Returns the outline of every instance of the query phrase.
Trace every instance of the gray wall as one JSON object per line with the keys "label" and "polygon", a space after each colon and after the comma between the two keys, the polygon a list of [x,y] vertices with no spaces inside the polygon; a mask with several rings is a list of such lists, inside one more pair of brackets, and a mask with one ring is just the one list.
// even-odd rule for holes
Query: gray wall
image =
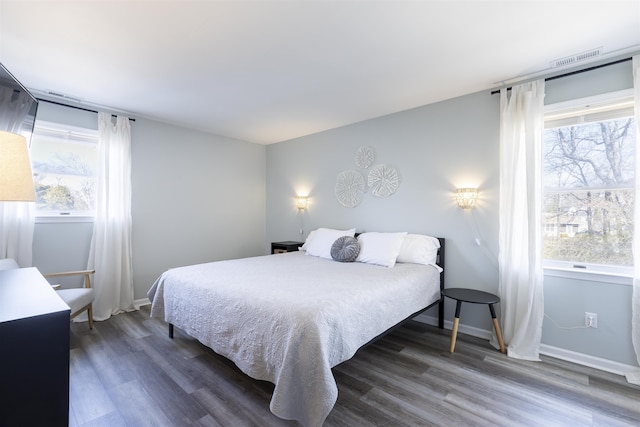
{"label": "gray wall", "polygon": [[[310,230],[320,227],[345,228],[355,227],[360,231],[404,231],[424,233],[447,238],[446,286],[470,287],[495,292],[497,288],[498,197],[499,191],[499,95],[492,95],[487,91],[466,96],[273,145],[267,147],[267,237],[268,241],[304,239]],[[545,277],[546,314],[542,342],[547,345],[629,365],[636,365],[630,337],[630,286]],[[354,208],[343,208],[334,197],[335,178],[341,170],[357,169],[353,160],[357,147],[369,145],[377,152],[376,163],[386,163],[396,167],[402,175],[402,181],[396,193],[388,198],[376,198],[366,193],[362,203]],[[631,66],[627,63],[547,82],[546,102],[550,103],[632,87]],[[461,323],[471,329],[492,330],[489,315],[485,306],[464,305]],[[479,205],[470,212],[457,208],[454,203],[454,188],[466,186],[479,187]],[[558,329],[548,318],[554,319],[560,325],[583,325],[585,311],[599,313],[599,329]],[[297,213],[293,198],[298,193],[310,196],[310,205],[306,212]],[[447,301],[446,319],[452,319],[454,307],[452,301]],[[305,235],[298,234],[302,225]],[[482,245],[474,243],[478,237]]]}
{"label": "gray wall", "polygon": [[[132,125],[132,238],[135,299],[143,299],[155,279],[168,268],[188,264],[265,254],[265,246],[266,150],[264,146],[225,138],[139,118]],[[44,272],[86,268],[93,223],[37,223],[34,235],[34,265]],[[38,119],[97,128],[97,114],[53,105],[42,102]]]}

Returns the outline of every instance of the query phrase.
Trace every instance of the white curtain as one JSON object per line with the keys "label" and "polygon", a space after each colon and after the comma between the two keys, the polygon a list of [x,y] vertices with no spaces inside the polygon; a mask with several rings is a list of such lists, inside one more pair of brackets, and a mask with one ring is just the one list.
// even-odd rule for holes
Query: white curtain
{"label": "white curtain", "polygon": [[32,267],[32,248],[33,244],[35,207],[33,202],[0,202],[0,259],[5,258],[14,258],[20,267]]}
{"label": "white curtain", "polygon": [[[640,158],[640,135],[638,134],[640,129],[640,56],[634,56],[632,61],[635,104],[636,132],[635,189],[634,221],[635,227],[633,242],[634,272],[632,295],[632,341],[638,363],[640,366]],[[640,385],[640,372],[637,371],[626,375],[629,382]]]}
{"label": "white curtain", "polygon": [[88,264],[88,268],[96,270],[93,281],[96,297],[93,306],[94,320],[106,320],[113,314],[133,309],[133,290],[131,236],[131,140],[129,119],[125,117],[117,117],[116,124],[112,123],[111,114],[99,113],[99,155],[97,175],[96,214]]}
{"label": "white curtain", "polygon": [[[35,204],[31,202],[0,202],[0,258],[14,258],[20,267],[32,267],[32,252],[35,216]],[[13,90],[8,88],[0,88],[0,129],[19,134],[21,125],[28,112],[31,105],[31,100],[25,92],[21,92],[15,100]]]}
{"label": "white curtain", "polygon": [[499,294],[501,298],[501,307],[504,339],[509,357],[530,360],[538,360],[544,312],[542,255],[541,250],[541,172],[542,138],[544,127],[544,79],[512,87],[510,96],[506,89],[501,90],[500,110],[500,181],[499,232]]}

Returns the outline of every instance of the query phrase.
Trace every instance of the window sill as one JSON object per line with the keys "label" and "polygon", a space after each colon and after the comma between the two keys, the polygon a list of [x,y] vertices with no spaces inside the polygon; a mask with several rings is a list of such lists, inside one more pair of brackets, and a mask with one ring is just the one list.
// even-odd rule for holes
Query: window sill
{"label": "window sill", "polygon": [[633,278],[631,275],[619,273],[592,271],[586,271],[573,268],[545,267],[544,270],[544,276],[555,277],[594,282],[599,282],[605,284],[616,284],[629,286],[633,286]]}
{"label": "window sill", "polygon": [[62,215],[60,216],[35,216],[35,224],[46,223],[94,223],[94,216],[72,216]]}

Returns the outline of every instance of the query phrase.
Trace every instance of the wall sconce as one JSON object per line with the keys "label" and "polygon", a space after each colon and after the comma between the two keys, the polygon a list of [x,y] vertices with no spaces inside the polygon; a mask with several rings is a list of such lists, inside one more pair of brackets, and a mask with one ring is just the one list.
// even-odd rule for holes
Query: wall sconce
{"label": "wall sconce", "polygon": [[307,207],[308,197],[304,196],[296,196],[295,199],[295,204],[298,210],[300,211],[304,211]]}
{"label": "wall sconce", "polygon": [[478,192],[477,188],[458,188],[456,191],[456,201],[458,206],[463,209],[470,209],[475,203],[477,199]]}
{"label": "wall sconce", "polygon": [[37,200],[36,199],[32,172],[26,140],[23,136],[17,134],[4,131],[0,131],[0,201],[25,201],[29,202]]}

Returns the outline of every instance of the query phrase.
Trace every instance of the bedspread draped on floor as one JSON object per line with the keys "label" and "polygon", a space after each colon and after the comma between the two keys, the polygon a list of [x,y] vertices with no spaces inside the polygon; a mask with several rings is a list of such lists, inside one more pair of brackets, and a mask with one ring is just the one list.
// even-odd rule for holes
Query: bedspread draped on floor
{"label": "bedspread draped on floor", "polygon": [[151,316],[161,318],[181,329],[218,353],[230,359],[246,374],[256,379],[269,381],[276,384],[269,409],[283,419],[295,419],[307,426],[321,426],[336,402],[338,390],[330,368],[354,356],[358,348],[413,313],[439,299],[439,274],[435,267],[413,264],[397,264],[392,269],[360,263],[341,263],[294,252],[282,254],[210,263],[171,269],[158,278],[147,295],[152,303]]}

